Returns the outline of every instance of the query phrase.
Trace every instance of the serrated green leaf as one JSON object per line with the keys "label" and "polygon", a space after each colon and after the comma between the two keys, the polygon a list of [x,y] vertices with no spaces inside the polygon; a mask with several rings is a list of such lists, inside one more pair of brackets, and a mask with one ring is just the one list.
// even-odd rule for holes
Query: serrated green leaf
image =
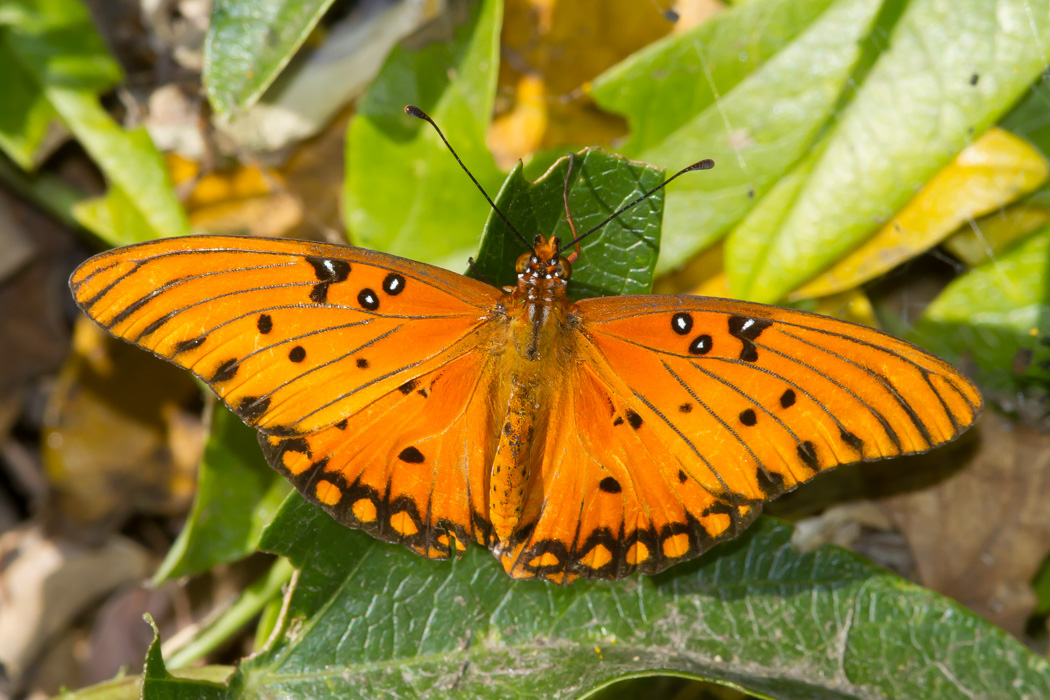
{"label": "serrated green leaf", "polygon": [[[548,172],[534,182],[525,179],[521,163],[510,173],[494,202],[530,244],[528,249],[494,211],[490,215],[476,261],[478,276],[498,286],[513,286],[516,282],[515,263],[519,255],[530,250],[533,236],[538,233],[546,237],[556,234],[564,245],[572,240],[572,233],[565,216],[562,194],[570,160],[566,157],[555,163]],[[663,192],[658,193],[621,215],[583,242],[580,258],[574,265],[568,292],[572,299],[619,294],[645,294],[651,292],[654,268],[659,247]],[[580,234],[662,182],[662,170],[596,149],[588,149],[574,156],[573,175],[570,191],[570,207],[577,230]]]}
{"label": "serrated green leaf", "polygon": [[912,0],[892,33],[890,43],[828,137],[828,143],[780,227],[770,234],[765,252],[734,276],[734,293],[759,301],[775,301],[849,251],[899,209],[926,181],[1008,109],[1045,67],[1046,47],[1050,45],[1050,8],[1019,0],[990,3],[980,0],[962,0],[949,6],[935,0]]}
{"label": "serrated green leaf", "polygon": [[247,426],[223,406],[216,404],[213,408],[210,430],[199,472],[197,490],[192,510],[182,531],[153,578],[154,585],[168,580],[202,572],[218,564],[236,561],[254,553],[263,528],[268,523],[291,488],[264,460],[258,448],[257,431]]}
{"label": "serrated green leaf", "polygon": [[976,366],[978,382],[987,389],[1010,392],[1035,385],[1045,386],[1050,380],[1050,349],[1044,340],[1050,336],[1050,228],[1045,228],[1007,249],[989,261],[953,281],[929,306],[915,328],[912,339],[945,359]]}
{"label": "serrated green leaf", "polygon": [[270,648],[243,663],[233,683],[246,696],[344,697],[349,696],[452,694],[465,697],[576,697],[617,678],[649,673],[671,673],[731,684],[770,697],[1005,697],[1023,687],[1035,697],[1050,692],[1050,665],[1006,634],[954,603],[831,546],[804,555],[790,546],[790,527],[765,518],[742,537],[656,577],[637,576],[622,582],[579,582],[567,587],[509,580],[491,554],[473,546],[459,562],[433,562],[341,526],[294,493],[264,535],[263,546],[291,558],[301,572],[287,607],[284,626]]}
{"label": "serrated green leaf", "polygon": [[349,234],[357,244],[458,270],[474,249],[488,213],[488,205],[475,190],[429,125],[403,114],[405,104],[416,104],[434,118],[476,178],[491,193],[503,179],[486,147],[485,136],[492,111],[499,60],[499,37],[503,4],[497,0],[486,0],[471,5],[469,17],[455,28],[452,41],[432,43],[418,49],[399,47],[392,52],[350,122],[347,141],[347,175],[344,193],[344,216]]}
{"label": "serrated green leaf", "polygon": [[[743,218],[757,199],[806,152],[838,102],[862,54],[862,44],[881,7],[881,0],[791,3],[755,0],[714,18],[711,30],[701,27],[649,53],[632,58],[595,80],[594,99],[605,108],[628,112],[632,125],[642,123],[650,111],[670,104],[670,117],[656,118],[656,126],[644,130],[638,149],[629,144],[623,153],[673,170],[705,157],[714,158],[716,169],[679,180],[668,192],[658,273],[676,266],[725,235],[729,226]],[[662,86],[658,93],[628,86],[640,82]],[[784,29],[766,18],[788,17]],[[757,64],[748,63],[753,43]],[[741,53],[745,55],[744,70],[739,69]]]}
{"label": "serrated green leaf", "polygon": [[[115,199],[134,206],[151,231],[151,237],[181,235],[189,231],[186,215],[175,197],[167,171],[160,156],[144,132],[124,132],[99,104],[95,95],[121,79],[119,67],[109,56],[81,4],[73,0],[18,0],[3,8],[0,20],[7,45],[23,70],[32,77],[39,92],[104,173],[111,184],[120,190]],[[123,239],[123,231],[121,237],[109,242],[130,243],[138,239]],[[98,233],[104,237],[113,233],[102,228]],[[128,216],[122,215],[117,220],[126,220]],[[91,213],[100,214],[96,206]]]}
{"label": "serrated green leaf", "polygon": [[309,35],[333,0],[214,0],[207,34],[205,39],[203,81],[210,103],[219,116],[228,119],[255,103],[285,67]]}

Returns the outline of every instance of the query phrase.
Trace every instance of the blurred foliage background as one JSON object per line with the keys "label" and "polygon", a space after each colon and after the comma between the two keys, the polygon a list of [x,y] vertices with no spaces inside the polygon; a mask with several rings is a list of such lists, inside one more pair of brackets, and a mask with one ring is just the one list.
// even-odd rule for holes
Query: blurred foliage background
{"label": "blurred foliage background", "polygon": [[[1050,371],[1050,6],[1028,0],[415,0],[5,0],[0,7],[0,693],[10,697],[173,697],[415,695],[674,697],[1047,697],[1050,693],[1047,620],[1050,613],[1050,440],[1046,432]],[[115,340],[76,314],[65,281],[78,262],[104,247],[202,231],[289,237],[362,245],[462,271],[492,224],[487,206],[428,127],[401,114],[409,102],[433,115],[483,186],[530,225],[547,226],[561,215],[560,169],[540,179],[565,153],[596,145],[656,169],[588,151],[586,187],[573,191],[575,211],[705,157],[718,167],[677,181],[653,207],[585,246],[586,293],[686,292],[788,304],[882,327],[956,363],[978,382],[989,406],[976,431],[932,454],[835,472],[776,502],[748,535],[657,577],[556,588],[508,581],[488,553],[473,551],[455,564],[429,562],[341,527],[302,501],[260,458],[254,433],[213,402],[187,374]],[[487,238],[478,265],[498,277],[510,252]]]}

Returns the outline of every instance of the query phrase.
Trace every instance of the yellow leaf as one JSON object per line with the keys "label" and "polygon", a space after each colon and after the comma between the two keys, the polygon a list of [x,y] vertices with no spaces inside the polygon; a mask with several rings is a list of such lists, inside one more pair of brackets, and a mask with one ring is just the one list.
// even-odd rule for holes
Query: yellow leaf
{"label": "yellow leaf", "polygon": [[982,218],[961,228],[944,242],[944,248],[971,267],[984,263],[994,254],[1002,250],[1012,243],[1046,226],[1050,221],[1050,209],[1032,205],[1018,204]]}
{"label": "yellow leaf", "polygon": [[816,305],[811,311],[876,328],[879,328],[871,302],[865,293],[857,287],[849,290],[816,299]]}
{"label": "yellow leaf", "polygon": [[271,237],[285,234],[302,222],[304,213],[299,199],[286,190],[283,179],[277,171],[250,166],[239,165],[231,170],[215,171],[201,175],[198,164],[171,153],[167,157],[169,170],[178,188],[185,193],[184,202],[192,227],[215,233],[242,233]]}
{"label": "yellow leaf", "polygon": [[824,296],[852,288],[876,277],[937,244],[964,223],[998,209],[1040,186],[1047,179],[1048,165],[1041,153],[1026,141],[1004,130],[992,128],[964,150],[946,167],[931,179],[897,215],[857,249],[815,279],[789,295],[791,300]]}

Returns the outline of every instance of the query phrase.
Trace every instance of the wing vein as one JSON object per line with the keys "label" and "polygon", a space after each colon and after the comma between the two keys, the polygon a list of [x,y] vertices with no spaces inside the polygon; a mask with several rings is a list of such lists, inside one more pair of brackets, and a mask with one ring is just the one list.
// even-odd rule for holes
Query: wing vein
{"label": "wing vein", "polygon": [[772,478],[770,473],[748,444],[740,437],[736,431],[717,414],[703,401],[699,397],[685,381],[666,364],[662,359],[661,363],[666,371],[674,378],[698,405],[699,405],[719,423],[724,429],[728,431],[739,444],[745,448],[757,465],[767,477]]}
{"label": "wing vein", "polygon": [[[928,428],[908,402],[906,402],[889,380],[882,374],[870,368],[860,364],[838,353],[804,339],[792,333],[780,331],[786,335],[795,339],[802,343],[843,361],[866,373],[882,385],[909,417],[929,447],[936,444],[933,440]],[[824,373],[809,365],[784,353],[771,348],[767,345],[759,345],[763,348],[817,372],[826,377]],[[923,368],[919,368],[921,373]]]}

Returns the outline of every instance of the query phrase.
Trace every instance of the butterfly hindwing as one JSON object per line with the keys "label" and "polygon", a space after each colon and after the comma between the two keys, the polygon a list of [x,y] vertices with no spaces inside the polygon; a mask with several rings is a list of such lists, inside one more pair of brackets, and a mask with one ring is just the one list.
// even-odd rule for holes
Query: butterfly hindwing
{"label": "butterfly hindwing", "polygon": [[519,578],[541,577],[563,584],[577,578],[621,578],[636,571],[652,574],[699,554],[715,543],[738,535],[761,511],[757,505],[720,486],[708,471],[706,480],[696,465],[686,475],[683,464],[662,440],[663,436],[635,410],[629,396],[600,377],[590,361],[579,364],[579,372],[563,375],[553,392],[555,404],[548,413],[552,418],[535,459],[539,472],[533,475],[521,527],[507,547],[496,552],[509,575]]}
{"label": "butterfly hindwing", "polygon": [[70,283],[79,307],[110,332],[190,370],[211,386],[229,407],[252,426],[274,435],[308,434],[339,422],[414,378],[434,369],[475,347],[475,333],[500,295],[498,290],[441,269],[366,250],[316,243],[223,236],[173,238],[117,249],[90,259],[74,273]]}
{"label": "butterfly hindwing", "polygon": [[339,522],[365,531],[380,539],[405,545],[420,555],[442,560],[462,551],[470,540],[489,547],[491,530],[487,522],[485,483],[495,447],[493,417],[489,402],[495,376],[493,355],[477,352],[463,355],[387,394],[350,418],[313,434],[291,437],[260,434],[259,441],[269,464],[291,480],[305,497],[324,508]]}

